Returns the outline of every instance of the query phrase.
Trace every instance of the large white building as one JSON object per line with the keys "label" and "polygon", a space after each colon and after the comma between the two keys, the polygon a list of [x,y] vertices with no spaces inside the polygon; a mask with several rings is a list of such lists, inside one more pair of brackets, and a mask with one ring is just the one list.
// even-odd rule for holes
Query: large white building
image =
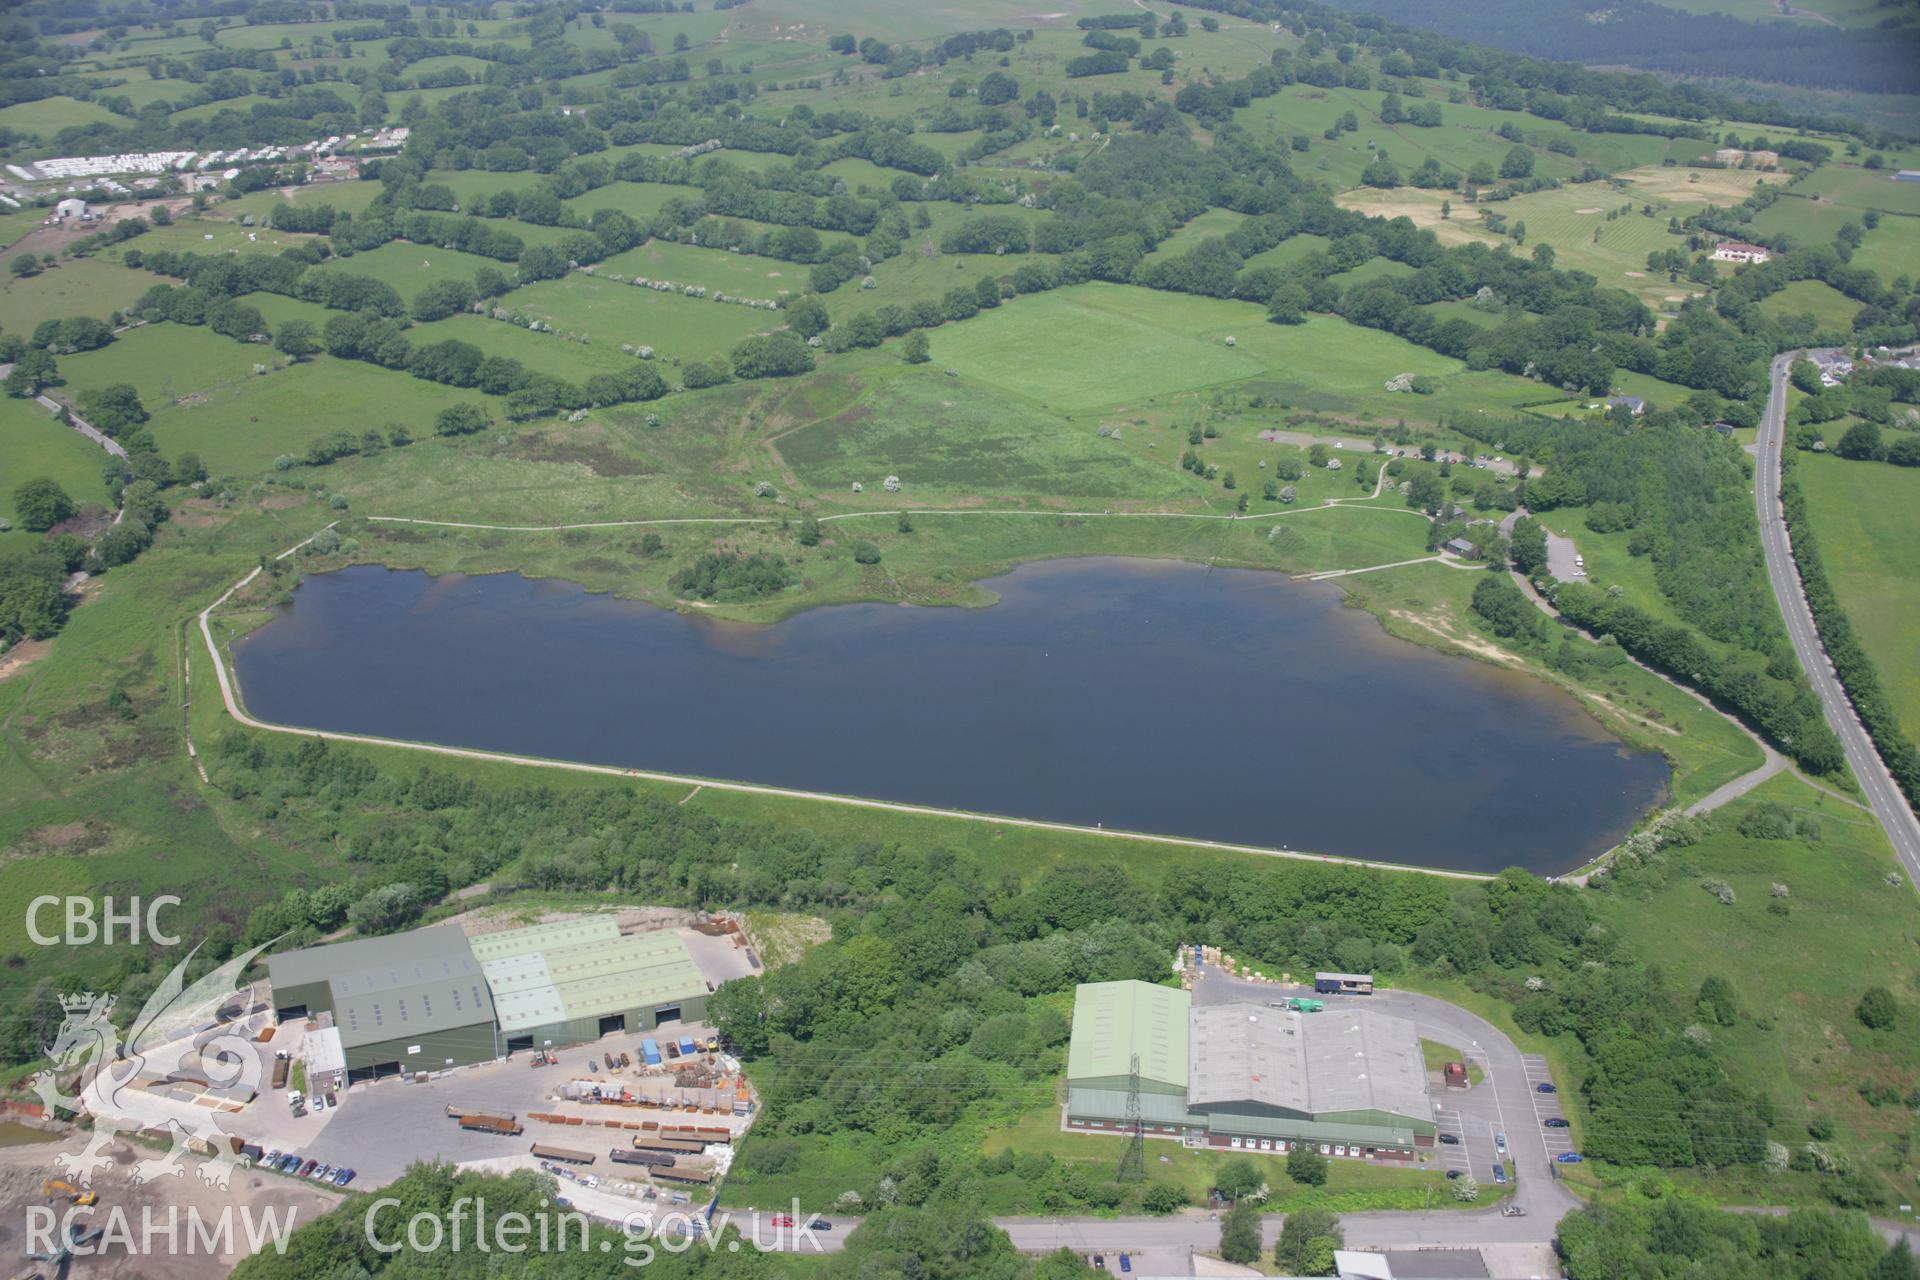
{"label": "large white building", "polygon": [[1714,260],[1756,264],[1763,263],[1770,260],[1771,252],[1763,246],[1745,243],[1728,241],[1716,246],[1711,256]]}
{"label": "large white building", "polygon": [[1068,1062],[1066,1127],[1081,1131],[1126,1132],[1129,1101],[1137,1062],[1142,1130],[1208,1147],[1280,1152],[1302,1141],[1336,1155],[1405,1157],[1433,1144],[1436,1132],[1425,1067],[1414,1025],[1403,1018],[1348,1006],[1303,1014],[1269,1005],[1238,1002],[1194,1008],[1186,991],[1131,981],[1081,985],[1077,990]]}

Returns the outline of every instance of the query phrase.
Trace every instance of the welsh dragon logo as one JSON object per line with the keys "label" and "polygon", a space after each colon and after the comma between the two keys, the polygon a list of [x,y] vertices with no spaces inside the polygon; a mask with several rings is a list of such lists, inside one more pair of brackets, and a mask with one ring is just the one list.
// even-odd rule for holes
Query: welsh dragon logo
{"label": "welsh dragon logo", "polygon": [[[53,1065],[33,1078],[32,1088],[45,1106],[88,1115],[93,1123],[92,1136],[83,1151],[58,1153],[56,1159],[66,1173],[85,1185],[112,1160],[108,1152],[117,1135],[168,1135],[166,1153],[138,1161],[131,1170],[137,1183],[181,1175],[190,1141],[203,1158],[196,1168],[202,1181],[224,1190],[238,1158],[221,1123],[235,1113],[208,1104],[226,1096],[244,1102],[259,1092],[260,1060],[256,1045],[216,1016],[221,1005],[233,996],[241,973],[268,943],[229,960],[187,986],[184,975],[198,947],[167,974],[130,1026],[124,1043],[111,1018],[116,997],[91,992],[63,997],[64,1023],[46,1054]],[[63,1093],[60,1080],[76,1081],[74,1096]]]}

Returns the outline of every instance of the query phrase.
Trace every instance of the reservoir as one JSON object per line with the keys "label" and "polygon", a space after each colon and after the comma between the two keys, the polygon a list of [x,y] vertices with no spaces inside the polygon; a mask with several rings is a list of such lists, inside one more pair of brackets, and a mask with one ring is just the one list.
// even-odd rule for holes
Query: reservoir
{"label": "reservoir", "polygon": [[513,575],[466,577],[360,566],[307,578],[275,620],[233,646],[247,710],[267,722],[1073,823],[1479,872],[1518,864],[1543,874],[1566,871],[1609,847],[1665,795],[1668,770],[1660,755],[1627,750],[1566,695],[1528,678],[1394,639],[1331,585],[1289,581],[1278,574],[1157,561],[1098,558],[1032,563],[986,583],[1001,599],[983,610],[864,604],[816,608],[770,627],[721,622]]}

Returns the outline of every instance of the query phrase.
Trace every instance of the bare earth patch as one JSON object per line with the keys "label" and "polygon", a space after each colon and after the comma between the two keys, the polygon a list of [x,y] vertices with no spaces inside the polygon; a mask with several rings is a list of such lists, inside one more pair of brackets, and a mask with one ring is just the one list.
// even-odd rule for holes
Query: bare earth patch
{"label": "bare earth patch", "polygon": [[51,642],[46,640],[24,640],[11,647],[4,656],[0,656],[0,681],[8,678],[51,651]]}
{"label": "bare earth patch", "polygon": [[1431,612],[1422,613],[1408,610],[1390,610],[1389,616],[1421,629],[1475,656],[1507,666],[1525,665],[1519,657],[1479,638],[1459,633],[1444,615]]}

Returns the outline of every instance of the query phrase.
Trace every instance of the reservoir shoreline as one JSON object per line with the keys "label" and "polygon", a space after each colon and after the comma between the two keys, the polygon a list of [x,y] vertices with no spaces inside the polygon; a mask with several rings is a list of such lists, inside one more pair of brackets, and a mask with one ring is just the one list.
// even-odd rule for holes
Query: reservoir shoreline
{"label": "reservoir shoreline", "polygon": [[[465,754],[585,766],[616,775],[754,791],[1053,828],[1258,852],[1325,851],[1311,856],[1484,875],[1515,863],[1546,874],[1571,870],[1608,848],[1666,796],[1665,760],[1626,749],[1567,694],[1519,674],[1461,661],[1389,635],[1341,593],[1251,570],[1209,570],[1186,562],[1085,558],[1029,563],[980,584],[1001,597],[994,609],[904,609],[885,604],[826,606],[769,626],[685,615],[516,574],[441,578],[365,565],[311,578],[270,623],[232,644],[236,677],[261,720],[367,741],[435,744]],[[1370,737],[1382,719],[1400,719],[1388,755]],[[1541,824],[1555,834],[1515,848],[1507,833]],[[1555,822],[1528,824],[1528,809],[1558,815]]]}

